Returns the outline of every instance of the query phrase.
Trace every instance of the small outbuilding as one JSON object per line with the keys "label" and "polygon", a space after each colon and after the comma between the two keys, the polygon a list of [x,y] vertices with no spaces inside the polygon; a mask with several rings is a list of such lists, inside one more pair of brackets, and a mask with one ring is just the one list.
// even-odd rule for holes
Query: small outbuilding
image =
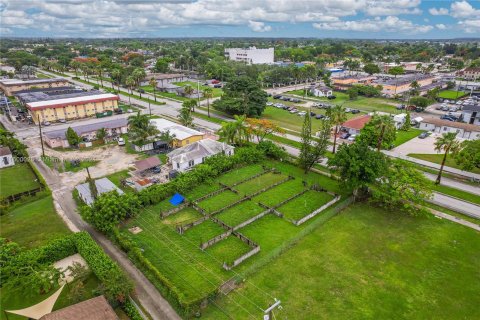
{"label": "small outbuilding", "polygon": [[0,168],[3,168],[12,166],[15,164],[13,156],[11,151],[9,147],[0,147]]}
{"label": "small outbuilding", "polygon": [[[118,194],[124,194],[124,192],[114,184],[107,178],[103,178],[95,180],[95,186],[97,191],[97,195],[101,195],[101,194],[113,191],[117,191]],[[85,204],[90,205],[94,202],[94,198],[90,189],[89,182],[76,186],[76,190],[78,191],[79,197],[83,200]]]}

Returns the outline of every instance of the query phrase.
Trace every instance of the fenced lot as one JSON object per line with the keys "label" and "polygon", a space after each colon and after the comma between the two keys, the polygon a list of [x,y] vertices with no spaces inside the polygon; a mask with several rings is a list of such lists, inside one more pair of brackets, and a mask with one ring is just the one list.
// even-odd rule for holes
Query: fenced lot
{"label": "fenced lot", "polygon": [[[203,299],[217,291],[222,284],[236,275],[248,273],[272,257],[275,252],[299,234],[309,225],[320,218],[328,212],[332,212],[332,207],[320,212],[300,226],[296,226],[291,220],[296,220],[310,214],[333,198],[332,194],[342,194],[336,181],[315,173],[304,174],[302,170],[290,164],[269,161],[265,163],[244,167],[228,172],[209,184],[199,186],[185,195],[190,205],[162,219],[160,214],[174,208],[167,200],[147,208],[135,218],[123,226],[120,231],[142,250],[143,254],[182,296],[182,303],[186,304]],[[127,230],[135,225],[144,231],[134,235]],[[314,186],[324,188],[330,193],[310,189]],[[288,205],[289,201],[296,201],[291,209]],[[304,206],[306,200],[309,204]]]}
{"label": "fenced lot", "polygon": [[13,195],[42,187],[41,185],[28,163],[18,163],[14,165],[15,166],[0,169],[0,179],[1,183],[0,190],[0,198],[4,198]]}

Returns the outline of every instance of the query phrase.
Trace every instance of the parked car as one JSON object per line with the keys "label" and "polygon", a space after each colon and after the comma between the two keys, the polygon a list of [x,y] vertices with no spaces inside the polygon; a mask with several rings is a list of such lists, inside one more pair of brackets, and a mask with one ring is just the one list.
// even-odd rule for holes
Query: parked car
{"label": "parked car", "polygon": [[314,112],[310,112],[310,116],[315,117],[316,115],[316,113]]}
{"label": "parked car", "polygon": [[280,95],[273,95],[273,99],[279,99],[283,96]]}
{"label": "parked car", "polygon": [[123,146],[125,145],[125,141],[124,138],[119,137],[117,142],[119,146]]}
{"label": "parked car", "polygon": [[335,95],[331,95],[327,97],[330,101],[331,100],[336,99],[336,96]]}
{"label": "parked car", "polygon": [[451,116],[447,115],[444,115],[440,117],[440,119],[450,121],[455,122],[457,119]]}
{"label": "parked car", "polygon": [[297,115],[300,116],[305,116],[307,113],[304,111],[300,111],[302,112],[298,112]]}
{"label": "parked car", "polygon": [[44,126],[50,126],[50,122],[46,121],[45,121],[41,124]]}
{"label": "parked car", "polygon": [[350,137],[350,134],[348,132],[345,132],[341,133],[339,137],[342,139],[346,139]]}
{"label": "parked car", "polygon": [[145,93],[145,90],[140,88],[139,90],[138,88],[138,92],[141,93]]}
{"label": "parked car", "polygon": [[216,84],[212,87],[217,88],[222,88],[222,85],[220,84]]}
{"label": "parked car", "polygon": [[352,109],[351,113],[353,114],[357,114],[361,112],[360,111],[359,109]]}
{"label": "parked car", "polygon": [[66,123],[67,122],[66,119],[59,119],[57,120],[61,123]]}
{"label": "parked car", "polygon": [[420,139],[424,139],[428,137],[428,135],[429,137],[431,133],[429,132],[423,132],[417,137]]}
{"label": "parked car", "polygon": [[345,108],[345,112],[348,113],[352,111],[352,109],[350,108]]}
{"label": "parked car", "polygon": [[325,116],[321,114],[319,114],[314,117],[317,119],[323,119]]}
{"label": "parked car", "polygon": [[266,104],[267,106],[271,106],[274,104],[271,102],[267,102]]}
{"label": "parked car", "polygon": [[355,134],[350,135],[347,139],[349,141],[353,141],[351,142],[355,141],[357,135]]}

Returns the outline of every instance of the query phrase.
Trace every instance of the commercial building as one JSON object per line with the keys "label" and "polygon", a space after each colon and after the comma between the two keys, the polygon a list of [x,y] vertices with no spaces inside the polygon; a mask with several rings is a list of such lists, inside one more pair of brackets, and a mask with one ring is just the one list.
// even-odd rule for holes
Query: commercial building
{"label": "commercial building", "polygon": [[388,97],[391,97],[397,94],[401,94],[408,91],[412,89],[411,85],[415,80],[421,88],[430,85],[434,82],[435,77],[430,74],[414,74],[401,77],[393,78],[386,80],[377,81],[375,84],[383,86],[382,93]]}
{"label": "commercial building", "polygon": [[442,134],[451,132],[456,133],[458,138],[470,140],[480,139],[480,126],[475,125],[466,123],[443,120],[438,118],[428,117],[429,118],[424,118],[420,125],[419,129],[424,130],[430,131]]}
{"label": "commercial building", "polygon": [[239,62],[243,62],[249,64],[270,64],[274,63],[274,48],[258,49],[255,47],[251,47],[246,49],[240,48],[225,48],[225,56],[230,60]]}
{"label": "commercial building", "polygon": [[469,80],[479,80],[480,78],[480,67],[474,67],[470,68],[467,68],[464,70],[460,72],[460,74],[464,79]]}
{"label": "commercial building", "polygon": [[94,91],[89,94],[70,97],[52,97],[52,99],[48,100],[29,102],[25,104],[32,118],[35,123],[42,122],[53,122],[61,120],[70,120],[84,118],[108,111],[112,111],[118,108],[118,103],[119,97],[113,94]]}
{"label": "commercial building", "polygon": [[344,75],[346,76],[334,77],[332,79],[332,83],[335,88],[339,90],[346,90],[350,87],[354,85],[360,84],[363,85],[368,85],[372,83],[376,78],[377,77],[365,75]]}
{"label": "commercial building", "polygon": [[6,96],[11,96],[15,93],[19,91],[28,90],[36,88],[47,88],[62,87],[69,86],[68,80],[61,78],[51,78],[47,79],[43,79],[25,80],[25,81],[17,79],[0,79],[0,89],[4,92]]}
{"label": "commercial building", "polygon": [[175,150],[167,154],[168,158],[173,170],[183,172],[189,170],[195,166],[204,162],[207,157],[222,153],[229,156],[234,155],[234,147],[222,142],[209,139],[204,139]]}
{"label": "commercial building", "polygon": [[[92,141],[96,139],[97,131],[104,128],[106,132],[106,139],[109,140],[117,137],[128,132],[128,121],[125,117],[124,118],[116,119],[88,124],[80,124],[72,125],[71,128],[82,138],[87,141]],[[49,131],[43,133],[44,141],[50,148],[66,148],[70,147],[66,135],[67,128]]]}

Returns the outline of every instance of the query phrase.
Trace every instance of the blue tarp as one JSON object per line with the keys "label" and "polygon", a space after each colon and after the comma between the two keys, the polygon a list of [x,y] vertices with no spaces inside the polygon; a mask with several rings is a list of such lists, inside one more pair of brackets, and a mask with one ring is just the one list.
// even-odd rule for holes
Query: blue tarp
{"label": "blue tarp", "polygon": [[177,193],[168,201],[172,204],[172,205],[177,206],[183,202],[184,201],[184,197],[181,195]]}

